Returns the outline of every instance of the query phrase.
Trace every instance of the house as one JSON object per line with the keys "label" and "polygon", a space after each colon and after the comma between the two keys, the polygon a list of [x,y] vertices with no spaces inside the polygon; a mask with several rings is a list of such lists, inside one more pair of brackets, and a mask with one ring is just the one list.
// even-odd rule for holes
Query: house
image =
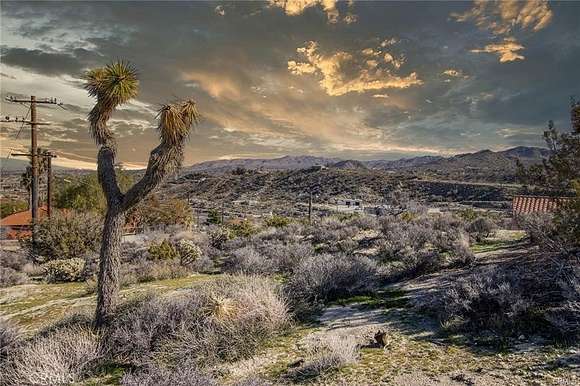
{"label": "house", "polygon": [[363,200],[357,199],[345,198],[347,199],[340,199],[336,200],[336,208],[338,211],[363,210],[365,210],[364,209],[362,201]]}
{"label": "house", "polygon": [[[32,234],[32,215],[30,210],[18,212],[3,218],[0,221],[0,238],[5,239],[18,239],[30,237]],[[38,207],[38,213],[40,219],[47,215],[47,206]]]}
{"label": "house", "polygon": [[534,213],[544,213],[553,212],[563,205],[570,201],[569,197],[534,196],[519,195],[513,197],[512,208],[513,215],[518,215]]}

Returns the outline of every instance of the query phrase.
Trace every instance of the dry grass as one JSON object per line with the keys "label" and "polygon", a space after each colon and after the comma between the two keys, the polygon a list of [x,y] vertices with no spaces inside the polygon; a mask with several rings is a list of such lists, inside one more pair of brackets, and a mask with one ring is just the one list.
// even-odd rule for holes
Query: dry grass
{"label": "dry grass", "polygon": [[78,382],[89,372],[100,357],[98,338],[91,329],[81,328],[61,329],[45,336],[40,335],[21,345],[11,352],[9,357],[4,366],[4,382],[8,384],[20,385],[27,384],[66,384]]}
{"label": "dry grass", "polygon": [[172,363],[178,363],[184,358],[190,358],[198,366],[204,366],[219,362],[248,357],[269,338],[285,329],[289,322],[286,304],[278,294],[276,286],[270,279],[252,276],[227,276],[210,282],[204,283],[187,292],[169,298],[151,297],[124,306],[119,312],[105,336],[105,346],[109,348],[109,355],[112,359],[137,366],[145,365],[155,358],[162,357]]}
{"label": "dry grass", "polygon": [[327,335],[311,343],[306,348],[306,358],[303,364],[296,368],[291,370],[287,375],[290,379],[297,380],[315,377],[325,372],[339,369],[344,366],[356,363],[358,356],[358,349],[356,339],[351,336]]}

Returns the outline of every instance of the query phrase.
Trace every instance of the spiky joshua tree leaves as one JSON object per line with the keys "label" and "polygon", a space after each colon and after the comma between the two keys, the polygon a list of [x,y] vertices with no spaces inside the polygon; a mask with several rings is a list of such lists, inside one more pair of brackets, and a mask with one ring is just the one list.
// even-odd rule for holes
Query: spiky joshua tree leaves
{"label": "spiky joshua tree leaves", "polygon": [[162,106],[158,115],[158,129],[161,143],[151,151],[147,168],[143,177],[124,194],[120,189],[115,172],[116,141],[112,131],[108,128],[107,124],[116,108],[137,96],[139,84],[137,72],[128,62],[118,61],[103,68],[98,68],[87,72],[85,76],[85,87],[89,94],[96,98],[96,102],[88,117],[93,138],[99,147],[98,156],[98,178],[106,197],[107,207],[104,225],[100,257],[95,325],[99,328],[108,321],[116,305],[119,289],[119,264],[122,232],[127,211],[141,201],[159,185],[165,177],[175,171],[182,163],[184,145],[193,124],[198,123],[199,115],[194,100],[182,101]]}

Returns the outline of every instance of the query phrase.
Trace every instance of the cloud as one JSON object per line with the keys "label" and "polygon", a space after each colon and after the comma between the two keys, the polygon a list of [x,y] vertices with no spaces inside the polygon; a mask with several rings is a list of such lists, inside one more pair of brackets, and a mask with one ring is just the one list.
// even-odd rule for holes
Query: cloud
{"label": "cloud", "polygon": [[500,63],[526,59],[523,55],[517,52],[523,50],[524,46],[516,41],[515,34],[522,31],[538,32],[548,26],[553,18],[553,14],[546,0],[529,0],[525,1],[513,0],[494,1],[476,0],[472,8],[463,14],[452,13],[451,16],[460,22],[472,21],[482,30],[488,31],[496,37],[503,38],[503,42],[487,44],[483,49],[472,49],[471,52],[482,53],[495,53],[499,58]]}
{"label": "cloud", "polygon": [[[304,58],[305,62],[288,61],[288,70],[295,75],[316,75],[321,76],[319,83],[329,96],[339,96],[352,92],[363,93],[370,90],[393,89],[403,89],[424,84],[414,71],[405,77],[394,74],[392,70],[398,70],[404,61],[404,58],[396,59],[389,53],[384,53],[371,48],[364,49],[361,57],[344,51],[338,51],[329,55],[325,55],[319,52],[319,44],[311,40],[306,46],[298,48],[297,52]],[[368,60],[368,56],[377,57],[384,54],[381,60]]]}
{"label": "cloud", "polygon": [[78,74],[82,71],[83,66],[76,57],[69,53],[53,52],[49,53],[38,49],[31,49],[11,47],[2,47],[1,54],[2,63],[13,66],[33,71],[40,74],[49,75]]}
{"label": "cloud", "polygon": [[[297,16],[303,14],[306,9],[320,6],[326,15],[329,23],[337,23],[341,20],[339,11],[337,7],[338,0],[270,0],[268,4],[272,7],[276,7],[284,9],[284,12],[289,16]],[[341,19],[347,24],[355,23],[358,19],[357,15],[355,15],[349,10],[352,8],[354,1],[350,0],[348,3],[349,12]]]}
{"label": "cloud", "polygon": [[460,77],[461,75],[460,71],[453,69],[444,70],[442,74],[447,75],[451,77]]}
{"label": "cloud", "polygon": [[483,49],[472,49],[471,52],[478,53],[491,53],[496,54],[499,58],[500,63],[510,62],[525,59],[525,57],[518,52],[523,50],[525,47],[513,39],[506,38],[502,42],[498,43],[494,43],[486,45]]}
{"label": "cloud", "polygon": [[223,5],[219,5],[215,7],[215,13],[220,16],[225,16],[226,13],[224,8]]}
{"label": "cloud", "polygon": [[449,68],[451,69],[444,70],[441,74],[451,78],[463,78],[465,79],[470,78],[466,75],[460,70]]}
{"label": "cloud", "polygon": [[[452,152],[492,148],[534,136],[534,132],[500,136],[497,128],[536,128],[539,143],[545,120],[553,118],[558,126],[567,119],[567,95],[575,93],[573,80],[580,57],[577,41],[579,8],[568,1],[553,7],[555,22],[541,28],[534,24],[516,24],[508,34],[497,36],[487,30],[481,31],[469,20],[471,33],[458,33],[458,23],[449,21],[449,14],[469,10],[471,3],[445,2],[429,8],[413,2],[356,2],[357,23],[349,26],[344,19],[349,11],[345,2],[336,2],[340,24],[329,24],[321,2],[303,10],[302,16],[288,16],[282,7],[265,8],[264,2],[221,2],[179,3],[172,8],[157,2],[145,2],[137,15],[132,3],[118,2],[102,6],[97,2],[82,2],[73,7],[54,3],[7,2],[2,8],[2,48],[18,49],[30,56],[7,65],[2,58],[2,97],[9,93],[58,98],[67,104],[66,109],[39,107],[39,117],[56,124],[42,129],[47,134],[38,140],[55,151],[77,155],[82,160],[93,160],[98,152],[89,134],[86,116],[94,102],[82,88],[80,80],[70,76],[94,64],[101,65],[116,58],[128,59],[139,68],[142,82],[138,103],[117,110],[110,125],[118,132],[118,161],[137,163],[146,162],[151,149],[158,144],[154,115],[161,103],[181,98],[194,97],[204,120],[192,133],[184,154],[186,164],[228,155],[275,156],[304,153],[350,158],[371,158],[409,156],[433,151]],[[527,57],[497,69],[501,53],[485,46],[512,36],[526,49],[512,52]],[[405,88],[383,87],[388,79],[407,78],[414,71],[425,84]],[[26,115],[24,106],[2,103],[2,112],[7,115]],[[64,56],[77,62],[53,65],[58,58],[46,57],[46,62],[34,61],[38,54]],[[312,40],[319,42],[311,57],[295,49]],[[228,23],[216,13],[217,4],[223,4]],[[25,148],[30,140],[22,134],[17,143]],[[480,49],[482,54],[469,53],[470,49]],[[413,22],[423,28],[408,29]],[[45,65],[51,75],[42,75]],[[538,29],[532,40],[525,38]],[[460,74],[469,74],[469,79],[461,78]],[[169,23],[173,28],[158,28]]]}
{"label": "cloud", "polygon": [[473,21],[480,29],[489,31],[496,36],[500,36],[512,34],[518,29],[536,32],[544,28],[551,22],[553,15],[547,0],[529,0],[525,1],[515,0],[490,1],[484,0],[475,0],[472,8],[463,14],[453,13],[450,15],[460,22],[464,22]]}

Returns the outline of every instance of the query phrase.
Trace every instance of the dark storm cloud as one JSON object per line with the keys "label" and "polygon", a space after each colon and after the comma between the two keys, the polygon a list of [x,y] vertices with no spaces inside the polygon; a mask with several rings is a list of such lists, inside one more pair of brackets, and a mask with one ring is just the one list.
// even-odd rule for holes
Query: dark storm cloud
{"label": "dark storm cloud", "polygon": [[78,59],[73,55],[66,53],[48,53],[37,49],[31,50],[23,48],[1,48],[0,53],[2,62],[7,65],[18,67],[47,75],[61,75],[65,74],[76,75],[80,74],[82,68]]}
{"label": "dark storm cloud", "polygon": [[[497,54],[472,51],[502,40],[488,30],[479,28],[471,21],[459,22],[449,15],[469,13],[474,5],[466,2],[355,2],[353,7],[338,4],[339,20],[335,24],[322,6],[314,4],[294,16],[285,14],[284,9],[257,2],[205,2],[33,3],[3,3],[3,31],[10,32],[10,40],[3,41],[2,62],[8,66],[51,76],[77,76],[87,67],[100,66],[118,57],[132,61],[140,70],[141,88],[137,105],[116,112],[114,126],[119,134],[120,156],[129,161],[143,162],[157,141],[154,116],[161,103],[185,97],[195,98],[204,117],[188,146],[187,162],[239,155],[271,156],[287,154],[316,153],[353,158],[371,158],[464,151],[468,149],[534,143],[534,129],[539,137],[547,119],[565,122],[568,95],[580,92],[575,81],[580,54],[578,45],[580,5],[572,3],[550,3],[553,19],[539,31],[521,28],[513,36],[522,47],[524,59],[500,64]],[[375,60],[386,66],[385,52],[402,59],[400,68],[388,63],[389,76],[404,78],[415,72],[420,82],[405,88],[378,88],[374,82],[385,80],[365,60]],[[68,113],[84,120],[89,107],[77,100],[68,100]],[[317,57],[308,59],[296,50],[312,42],[318,44]],[[350,55],[355,66],[336,68],[329,72],[325,66]],[[67,124],[90,138],[85,125],[68,115]],[[311,65],[298,75],[289,71],[289,61]],[[352,91],[330,95],[328,85],[343,87],[346,81]],[[382,49],[379,57],[363,59],[364,49]],[[356,23],[342,20],[348,12],[356,16]],[[80,81],[66,80],[71,87],[81,87]],[[83,156],[95,151],[91,141]],[[74,147],[61,141],[63,148],[73,151]],[[391,38],[398,43],[381,46]],[[2,69],[5,75],[15,77],[15,73]],[[87,139],[74,137],[79,143]]]}

